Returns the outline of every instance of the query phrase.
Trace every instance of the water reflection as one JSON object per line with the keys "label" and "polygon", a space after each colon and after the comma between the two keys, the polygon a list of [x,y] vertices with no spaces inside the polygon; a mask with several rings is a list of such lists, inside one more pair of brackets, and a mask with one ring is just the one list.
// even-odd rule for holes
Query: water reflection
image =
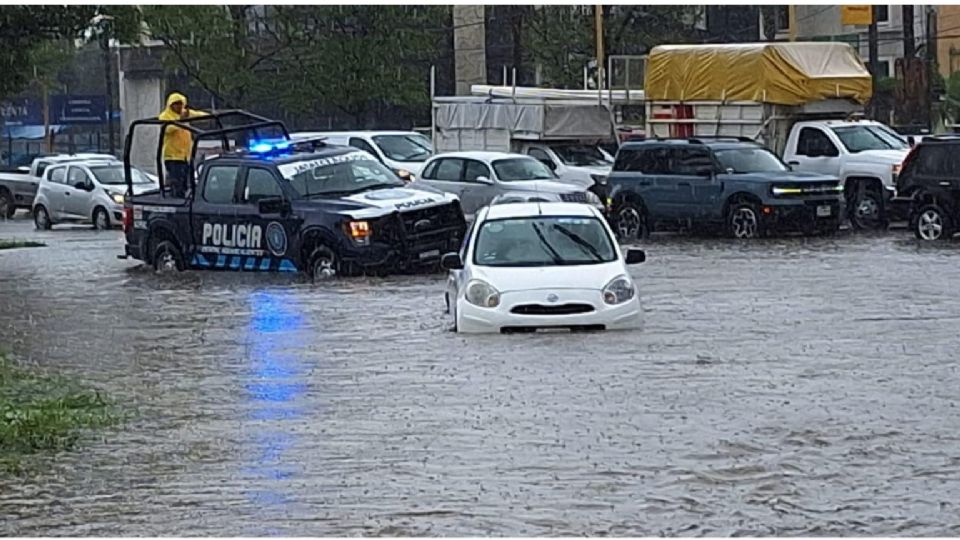
{"label": "water reflection", "polygon": [[248,298],[251,314],[246,335],[248,381],[245,386],[249,407],[244,429],[244,453],[249,456],[246,472],[256,488],[245,491],[247,498],[265,513],[288,512],[287,506],[294,502],[291,494],[285,491],[285,483],[297,474],[296,462],[285,458],[298,441],[289,421],[302,417],[304,412],[298,403],[305,393],[306,385],[301,382],[305,371],[299,360],[300,356],[294,345],[300,342],[296,336],[304,327],[304,318],[298,300],[287,291],[267,291],[252,292]]}

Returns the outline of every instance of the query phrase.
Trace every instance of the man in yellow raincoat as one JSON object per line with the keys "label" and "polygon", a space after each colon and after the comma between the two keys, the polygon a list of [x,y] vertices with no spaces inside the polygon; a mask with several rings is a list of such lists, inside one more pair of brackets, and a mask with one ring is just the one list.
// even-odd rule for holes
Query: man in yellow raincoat
{"label": "man in yellow raincoat", "polygon": [[[167,126],[164,135],[162,155],[166,172],[165,182],[175,197],[184,197],[186,192],[190,173],[189,164],[193,141],[192,133],[176,126]],[[168,96],[165,109],[159,114],[158,119],[172,121],[207,115],[207,113],[188,109],[186,96],[175,92]]]}

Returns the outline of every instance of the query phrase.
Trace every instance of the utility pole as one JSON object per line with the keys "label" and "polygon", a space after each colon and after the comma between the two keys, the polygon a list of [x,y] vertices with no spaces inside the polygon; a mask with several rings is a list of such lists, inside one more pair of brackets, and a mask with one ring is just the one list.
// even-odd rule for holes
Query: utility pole
{"label": "utility pole", "polygon": [[796,41],[798,29],[797,28],[797,24],[796,7],[793,3],[788,6],[788,21],[789,41]]}
{"label": "utility pole", "polygon": [[906,4],[902,6],[903,45],[903,58],[912,58],[915,54],[914,10],[913,4]]}
{"label": "utility pole", "polygon": [[116,151],[115,136],[113,126],[113,106],[112,83],[112,65],[110,51],[110,35],[109,31],[110,19],[105,17],[101,21],[101,45],[103,57],[104,71],[106,107],[109,153],[114,155]]}
{"label": "utility pole", "polygon": [[872,78],[872,92],[873,96],[871,110],[871,116],[874,120],[878,115],[878,110],[876,97],[879,74],[878,41],[877,16],[878,7],[875,5],[871,5],[871,21],[868,31],[868,51],[870,71]]}
{"label": "utility pole", "polygon": [[934,118],[934,113],[933,104],[936,98],[933,81],[935,76],[935,69],[937,56],[937,35],[938,31],[937,10],[932,6],[926,6],[926,38],[927,42],[926,46],[927,88],[928,95],[927,104],[927,115],[929,131],[932,134],[938,123]]}
{"label": "utility pole", "polygon": [[603,18],[602,5],[597,4],[595,7],[595,19],[596,41],[597,80],[598,88],[603,88],[604,74],[604,51],[603,28]]}

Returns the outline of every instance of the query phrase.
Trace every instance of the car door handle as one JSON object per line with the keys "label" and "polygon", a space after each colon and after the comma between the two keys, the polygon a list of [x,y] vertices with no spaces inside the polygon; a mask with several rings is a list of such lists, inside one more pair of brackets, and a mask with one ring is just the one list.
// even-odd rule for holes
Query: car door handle
{"label": "car door handle", "polygon": [[71,194],[68,192],[64,192],[64,195],[68,196]]}
{"label": "car door handle", "polygon": [[795,161],[790,161],[789,160],[788,165],[794,165],[798,166],[800,164],[799,161],[793,160]]}

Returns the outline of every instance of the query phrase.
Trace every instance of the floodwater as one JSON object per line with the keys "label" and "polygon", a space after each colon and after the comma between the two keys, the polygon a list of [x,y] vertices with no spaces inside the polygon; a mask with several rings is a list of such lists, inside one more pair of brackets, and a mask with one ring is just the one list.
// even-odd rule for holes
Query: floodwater
{"label": "floodwater", "polygon": [[631,271],[642,287],[647,326],[642,333],[556,334],[463,337],[449,332],[442,311],[442,275],[360,279],[316,287],[295,276],[189,272],[175,277],[157,276],[115,256],[122,248],[120,233],[73,229],[36,232],[24,218],[0,224],[0,238],[40,238],[49,247],[0,252],[0,340],[22,360],[87,380],[138,411],[135,420],[54,458],[36,476],[0,479],[0,533],[7,535],[745,535],[960,535],[960,412],[958,402],[960,242],[920,247],[908,233],[740,243],[721,239],[655,238],[647,245],[648,262]]}

